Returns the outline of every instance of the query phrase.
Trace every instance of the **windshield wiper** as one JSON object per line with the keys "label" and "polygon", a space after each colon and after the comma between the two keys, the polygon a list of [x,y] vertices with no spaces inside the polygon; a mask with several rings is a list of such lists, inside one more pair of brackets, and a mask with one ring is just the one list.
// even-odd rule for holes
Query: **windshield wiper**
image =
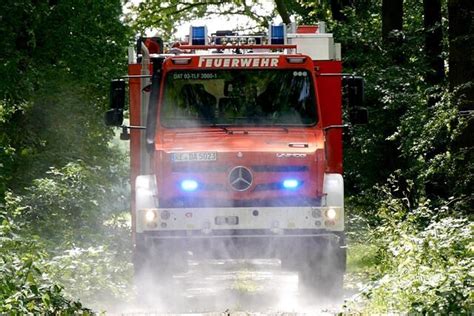
{"label": "windshield wiper", "polygon": [[[222,129],[226,134],[231,135],[235,133],[235,131],[231,130],[228,127],[230,126],[223,124],[214,123],[208,126],[215,127]],[[244,131],[244,134],[248,134],[248,132]]]}

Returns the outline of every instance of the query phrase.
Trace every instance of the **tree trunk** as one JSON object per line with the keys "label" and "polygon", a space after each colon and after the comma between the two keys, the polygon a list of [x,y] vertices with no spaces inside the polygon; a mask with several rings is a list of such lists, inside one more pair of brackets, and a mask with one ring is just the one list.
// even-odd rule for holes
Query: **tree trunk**
{"label": "tree trunk", "polygon": [[403,22],[403,0],[383,0],[382,5],[382,36],[384,40],[389,41],[391,40],[390,32],[397,30],[401,31],[403,27],[402,28]]}
{"label": "tree trunk", "polygon": [[472,52],[474,39],[474,29],[473,21],[474,1],[470,0],[448,0],[449,24],[449,82],[451,89],[453,89],[474,79],[473,77],[474,69]]}
{"label": "tree trunk", "polygon": [[388,50],[389,57],[390,57],[394,64],[401,64],[405,61],[403,49],[404,36],[402,32],[403,26],[403,0],[382,0],[382,39]]}
{"label": "tree trunk", "polygon": [[275,3],[277,11],[281,17],[283,22],[284,23],[288,25],[292,23],[291,22],[289,14],[285,3],[284,0],[275,0]]}
{"label": "tree trunk", "polygon": [[463,194],[471,199],[467,199],[467,209],[472,209],[474,202],[472,198],[472,188],[474,176],[472,170],[474,155],[474,121],[473,117],[474,111],[474,63],[473,59],[474,25],[473,19],[474,11],[474,1],[470,0],[448,0],[449,36],[449,72],[448,77],[450,89],[456,93],[453,96],[453,101],[457,104],[459,111],[458,115],[465,118],[466,125],[458,136],[454,139],[452,151],[460,157],[454,191],[459,194]]}
{"label": "tree trunk", "polygon": [[444,68],[444,61],[442,57],[442,36],[443,38],[441,22],[441,0],[423,0],[424,10],[424,14],[425,48],[425,57],[429,66],[429,68],[425,76],[428,84],[435,85],[441,83],[445,77]]}
{"label": "tree trunk", "polygon": [[332,18],[336,21],[342,22],[347,20],[347,18],[343,12],[342,12],[344,8],[353,5],[353,0],[330,0],[330,4],[331,8]]}

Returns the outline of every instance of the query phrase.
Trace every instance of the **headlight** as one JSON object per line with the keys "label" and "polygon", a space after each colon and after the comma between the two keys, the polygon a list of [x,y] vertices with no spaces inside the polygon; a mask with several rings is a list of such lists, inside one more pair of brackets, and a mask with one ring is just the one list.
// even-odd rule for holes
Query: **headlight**
{"label": "headlight", "polygon": [[150,223],[156,220],[157,216],[156,212],[154,211],[156,210],[146,210],[145,215],[145,219],[147,223]]}
{"label": "headlight", "polygon": [[336,210],[333,208],[329,208],[326,212],[326,217],[331,220],[334,220],[336,218],[337,214]]}

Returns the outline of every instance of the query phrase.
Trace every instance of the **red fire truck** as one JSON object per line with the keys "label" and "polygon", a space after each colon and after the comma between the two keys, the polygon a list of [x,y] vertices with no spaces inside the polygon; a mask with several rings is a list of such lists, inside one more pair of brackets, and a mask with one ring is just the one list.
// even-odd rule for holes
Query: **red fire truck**
{"label": "red fire truck", "polygon": [[[132,203],[132,228],[135,247],[134,262],[137,275],[146,270],[154,283],[180,270],[185,270],[188,256],[237,257],[272,257],[281,259],[282,267],[298,271],[303,288],[331,294],[340,293],[346,262],[346,242],[345,238],[342,133],[345,126],[342,122],[342,70],[340,45],[324,29],[324,22],[315,26],[271,25],[266,35],[240,35],[231,31],[221,31],[208,35],[206,26],[191,27],[188,40],[173,45],[165,50],[160,38],[139,38],[137,47],[129,51],[128,85],[129,101],[129,125],[123,125],[126,86],[123,79],[111,81],[111,108],[106,114],[106,124],[122,127],[122,139],[130,139]],[[360,107],[362,84],[359,78],[350,77],[347,81],[350,116],[359,122],[366,120],[366,111]]]}

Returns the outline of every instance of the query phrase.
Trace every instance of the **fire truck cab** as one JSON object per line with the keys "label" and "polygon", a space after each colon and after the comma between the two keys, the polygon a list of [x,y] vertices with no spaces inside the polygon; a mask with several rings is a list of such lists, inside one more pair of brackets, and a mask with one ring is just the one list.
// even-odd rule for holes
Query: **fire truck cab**
{"label": "fire truck cab", "polygon": [[[122,139],[130,139],[132,203],[132,228],[135,247],[134,262],[137,275],[146,270],[156,277],[148,282],[156,282],[186,268],[188,256],[237,257],[272,257],[281,259],[282,267],[299,271],[301,287],[329,295],[336,295],[341,292],[346,262],[342,136],[342,70],[340,45],[334,42],[332,34],[325,33],[324,23],[315,26],[271,25],[267,35],[242,35],[229,31],[221,31],[209,36],[205,26],[191,27],[188,41],[177,43],[166,51],[160,38],[140,38],[137,47],[129,52],[128,84],[130,125],[122,126],[126,89],[124,80],[113,80],[111,91],[111,108],[106,114],[106,123],[123,128]],[[352,78],[349,83],[351,104],[350,113],[365,121],[366,115],[360,104],[362,84],[360,80]]]}

